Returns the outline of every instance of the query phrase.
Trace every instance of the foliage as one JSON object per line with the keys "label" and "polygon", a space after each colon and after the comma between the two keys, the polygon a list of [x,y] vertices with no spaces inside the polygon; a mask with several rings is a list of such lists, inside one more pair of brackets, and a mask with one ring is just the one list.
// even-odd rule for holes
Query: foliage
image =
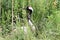
{"label": "foliage", "polygon": [[[3,40],[60,40],[60,0],[12,0],[14,1],[10,0],[1,0],[0,3],[1,4],[0,7],[1,8],[0,13],[1,14],[0,17],[0,30],[1,28],[0,33],[0,39]],[[29,5],[33,7],[34,10],[31,16],[31,19],[36,28],[36,30],[34,34],[30,29],[30,26],[28,24],[27,17],[27,13],[25,9],[23,8],[26,8],[28,5],[29,7]],[[28,33],[29,34],[25,35],[23,30],[21,28],[22,26],[26,26],[28,29]],[[13,27],[12,24],[12,10],[13,12]],[[13,11],[12,8],[12,1],[13,3]],[[14,30],[15,29],[17,30]]]}

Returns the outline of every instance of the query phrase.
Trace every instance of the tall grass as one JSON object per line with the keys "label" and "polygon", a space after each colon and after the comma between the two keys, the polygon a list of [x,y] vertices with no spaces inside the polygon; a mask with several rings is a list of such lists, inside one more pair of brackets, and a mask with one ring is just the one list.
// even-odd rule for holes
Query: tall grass
{"label": "tall grass", "polygon": [[[1,10],[0,15],[1,13],[0,18],[0,30],[1,28],[0,33],[0,40],[60,40],[60,15],[59,17],[60,13],[60,3],[59,5],[60,1],[58,0],[14,0],[13,3],[13,17],[16,17],[14,18],[13,19],[13,21],[17,21],[15,22],[13,22],[13,28],[11,24],[12,24],[12,23],[12,0],[0,0],[1,2],[0,1],[1,6],[0,4],[1,7],[0,8],[1,8],[0,12]],[[23,8],[26,8],[28,5],[32,6],[34,10],[33,11],[31,18],[32,21],[36,28],[35,32],[32,31],[28,23],[27,17],[27,13],[25,9],[21,9]],[[24,31],[24,29],[21,29],[21,27],[26,27],[27,29],[26,28],[27,32],[26,34]]]}

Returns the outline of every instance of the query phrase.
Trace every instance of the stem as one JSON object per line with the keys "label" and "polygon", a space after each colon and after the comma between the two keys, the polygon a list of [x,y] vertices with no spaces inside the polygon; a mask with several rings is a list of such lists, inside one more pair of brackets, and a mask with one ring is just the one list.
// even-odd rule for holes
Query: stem
{"label": "stem", "polygon": [[13,26],[13,1],[15,0],[12,0],[12,28]]}
{"label": "stem", "polygon": [[0,16],[1,14],[1,0],[0,1]]}

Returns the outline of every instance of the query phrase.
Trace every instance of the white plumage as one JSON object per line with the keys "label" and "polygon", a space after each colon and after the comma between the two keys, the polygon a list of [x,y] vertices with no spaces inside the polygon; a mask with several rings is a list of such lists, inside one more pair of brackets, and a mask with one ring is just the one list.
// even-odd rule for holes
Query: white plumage
{"label": "white plumage", "polygon": [[33,8],[29,6],[28,8],[33,11]]}
{"label": "white plumage", "polygon": [[35,27],[31,21],[29,20],[28,22],[34,32],[35,28]]}

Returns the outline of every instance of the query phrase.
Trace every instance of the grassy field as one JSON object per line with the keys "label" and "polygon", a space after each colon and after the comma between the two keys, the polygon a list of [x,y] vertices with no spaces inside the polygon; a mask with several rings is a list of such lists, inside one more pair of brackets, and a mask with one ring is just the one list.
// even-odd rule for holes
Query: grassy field
{"label": "grassy field", "polygon": [[[0,0],[0,40],[60,40],[60,0]],[[33,31],[32,32],[31,27],[28,22],[27,17],[27,10],[23,9],[26,8],[28,6],[32,6],[33,10],[33,12],[31,16],[31,20],[34,26],[35,26],[35,30]]]}

